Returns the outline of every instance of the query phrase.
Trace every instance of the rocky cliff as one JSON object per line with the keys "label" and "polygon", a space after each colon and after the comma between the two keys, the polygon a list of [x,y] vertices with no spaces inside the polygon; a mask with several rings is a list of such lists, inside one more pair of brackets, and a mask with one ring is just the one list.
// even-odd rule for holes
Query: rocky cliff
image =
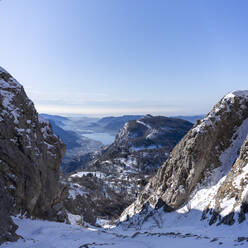
{"label": "rocky cliff", "polygon": [[0,227],[1,231],[0,242],[16,239],[17,237],[14,233],[16,227],[12,222],[10,216],[18,214],[52,220],[63,221],[65,216],[61,202],[61,197],[65,194],[64,187],[59,183],[61,159],[65,151],[65,147],[58,137],[54,135],[50,124],[46,121],[39,117],[31,100],[27,97],[23,88],[8,72],[0,67],[0,182],[1,186],[0,195],[1,199],[0,206],[0,213],[1,217]]}
{"label": "rocky cliff", "polygon": [[239,212],[240,220],[244,219],[247,211],[247,173],[246,166],[247,142],[246,137],[248,133],[248,91],[236,91],[225,96],[211,111],[207,116],[196,124],[172,151],[168,159],[159,170],[157,174],[151,179],[136,201],[124,211],[121,217],[122,222],[132,217],[141,223],[158,209],[168,212],[175,211],[180,214],[195,210],[202,212],[202,219],[207,219],[210,224],[217,223],[222,223],[231,224],[235,221],[233,217],[235,212]]}

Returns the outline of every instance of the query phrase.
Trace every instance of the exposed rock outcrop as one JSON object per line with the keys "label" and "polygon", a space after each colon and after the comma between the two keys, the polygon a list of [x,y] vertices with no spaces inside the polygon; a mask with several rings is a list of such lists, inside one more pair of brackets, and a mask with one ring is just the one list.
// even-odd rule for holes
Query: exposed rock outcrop
{"label": "exposed rock outcrop", "polygon": [[8,72],[0,67],[0,179],[1,189],[0,196],[2,197],[1,202],[0,209],[8,209],[0,212],[0,214],[5,216],[1,221],[0,226],[4,229],[1,233],[3,237],[1,241],[8,240],[8,232],[11,231],[13,237],[16,237],[14,233],[16,227],[11,221],[9,216],[15,214],[19,214],[52,220],[63,221],[66,217],[61,204],[61,197],[65,194],[64,187],[59,183],[60,171],[60,163],[65,151],[65,147],[58,137],[54,135],[50,124],[39,117],[31,100],[27,97],[23,88]]}
{"label": "exposed rock outcrop", "polygon": [[[126,220],[131,216],[138,215],[145,210],[149,206],[154,209],[163,207],[164,211],[169,212],[174,210],[178,211],[194,209],[199,210],[203,212],[203,218],[207,218],[206,212],[215,213],[214,216],[221,215],[223,220],[225,216],[229,215],[233,211],[228,211],[224,205],[228,199],[236,199],[231,209],[235,209],[236,203],[239,207],[243,206],[243,212],[247,211],[245,192],[242,188],[246,188],[246,169],[242,169],[247,164],[244,159],[246,152],[246,141],[241,150],[240,158],[236,161],[239,155],[239,151],[248,133],[248,91],[238,91],[229,94],[222,99],[211,111],[206,117],[195,125],[173,150],[168,159],[159,170],[155,177],[153,177],[135,202],[124,211],[120,220]],[[232,186],[238,172],[242,177],[236,191],[232,189],[226,190]],[[222,223],[232,223],[227,218]],[[223,209],[227,210],[222,213]],[[229,176],[225,177],[229,172]],[[210,222],[214,222],[213,218]]]}

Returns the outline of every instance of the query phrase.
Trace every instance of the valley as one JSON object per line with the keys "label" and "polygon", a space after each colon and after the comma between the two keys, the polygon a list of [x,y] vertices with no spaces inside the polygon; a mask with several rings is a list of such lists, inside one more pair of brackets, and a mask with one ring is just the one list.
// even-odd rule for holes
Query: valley
{"label": "valley", "polygon": [[[107,117],[97,120],[84,117],[82,118],[72,118],[56,116],[43,115],[40,115],[50,121],[53,126],[55,134],[58,135],[67,146],[67,151],[61,165],[63,171],[70,174],[65,176],[69,182],[69,196],[66,202],[67,209],[74,214],[84,216],[83,220],[95,226],[101,219],[106,223],[115,221],[126,207],[131,204],[157,170],[167,158],[170,151],[176,144],[187,132],[193,125],[189,122],[179,119],[159,116],[155,117],[150,115],[144,116],[135,116]],[[105,129],[106,135],[112,135],[120,127],[112,144],[105,145],[103,144],[99,146],[98,141],[85,138],[85,134],[82,130],[83,126],[88,132],[97,132],[92,134],[101,136],[103,133],[97,133],[100,124],[96,123],[103,123],[107,128],[102,127],[101,132]],[[82,146],[76,147],[72,146],[72,142]],[[80,143],[79,137],[86,142]],[[110,131],[109,126],[116,128]],[[96,143],[96,146],[89,146]]]}

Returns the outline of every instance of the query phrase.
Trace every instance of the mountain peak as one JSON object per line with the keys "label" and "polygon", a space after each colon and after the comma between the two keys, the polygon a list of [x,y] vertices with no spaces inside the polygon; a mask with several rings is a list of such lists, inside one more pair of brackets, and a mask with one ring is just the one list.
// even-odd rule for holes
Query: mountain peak
{"label": "mountain peak", "polygon": [[1,67],[0,68],[0,88],[3,89],[13,89],[15,88],[20,90],[22,87],[23,86],[9,74],[6,70]]}
{"label": "mountain peak", "polygon": [[248,90],[236,90],[238,91],[233,91],[227,94],[224,98],[224,99],[228,99],[233,98],[236,96],[239,97],[243,97],[247,98],[248,96]]}

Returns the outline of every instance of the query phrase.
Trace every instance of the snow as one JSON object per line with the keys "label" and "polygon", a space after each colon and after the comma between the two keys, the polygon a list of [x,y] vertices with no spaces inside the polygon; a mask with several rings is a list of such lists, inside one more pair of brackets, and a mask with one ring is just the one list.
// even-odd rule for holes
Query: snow
{"label": "snow", "polygon": [[54,146],[44,141],[44,143],[47,147],[48,150],[50,150],[54,149]]}
{"label": "snow", "polygon": [[234,187],[240,190],[241,190],[242,187],[241,186],[242,179],[243,181],[248,174],[248,164],[246,164],[241,170],[240,174],[235,178],[234,179],[232,183]]}
{"label": "snow", "polygon": [[0,87],[2,88],[9,89],[13,88],[11,89],[15,88],[18,89],[22,88],[22,85],[16,81],[13,77],[11,77],[8,72],[1,67],[0,68],[0,76],[3,73],[8,74],[10,76],[8,80],[7,82],[3,79],[1,77],[0,82]]}
{"label": "snow", "polygon": [[[218,105],[214,107],[208,115],[195,127],[194,127],[192,131],[197,133],[201,133],[205,131],[206,129],[206,127],[215,125],[220,119],[219,114],[220,116],[220,111],[225,110],[226,112],[230,112],[230,107],[234,102],[234,98],[236,97],[243,98],[247,100],[248,100],[248,91],[246,90],[244,91],[234,91],[228,94],[224,97],[222,99]],[[246,106],[242,105],[240,106],[243,108]]]}
{"label": "snow", "polygon": [[96,177],[99,178],[104,178],[106,175],[104,173],[96,171],[97,172],[85,171],[81,171],[83,172],[78,172],[74,174],[73,174],[69,177],[80,177],[80,178],[84,176],[86,176],[90,174],[91,174]]}
{"label": "snow", "polygon": [[138,123],[148,128],[148,129],[152,129],[152,127],[148,124],[145,123],[145,122],[138,120],[137,119],[137,123]]}
{"label": "snow", "polygon": [[[3,108],[7,110],[9,112],[2,112],[8,114],[10,113],[13,117],[14,119],[14,123],[17,124],[20,122],[18,121],[19,115],[19,111],[21,110],[13,105],[13,100],[15,96],[12,92],[5,90],[0,89],[0,94],[3,98],[2,102]],[[2,86],[0,81],[0,87]]]}
{"label": "snow", "polygon": [[24,130],[26,129],[20,128],[15,127],[16,132],[17,130],[18,135],[24,135],[22,134],[26,131]]}
{"label": "snow", "polygon": [[82,195],[87,195],[88,193],[84,191],[82,186],[76,183],[71,183],[70,185],[69,194],[69,198],[72,198],[74,201],[77,197],[77,195],[84,196]]}
{"label": "snow", "polygon": [[[14,101],[17,95],[21,92],[22,88],[22,85],[20,84],[13,78],[2,68],[0,66],[0,94],[2,102],[3,109],[1,114],[4,115],[10,115],[12,116],[14,120],[14,124],[17,125],[19,124],[19,119],[21,110],[16,106],[15,107]],[[3,73],[8,74],[7,81],[4,81],[7,79],[2,78],[1,75]]]}
{"label": "snow", "polygon": [[139,151],[144,150],[148,149],[146,150],[152,149],[156,149],[161,148],[159,146],[155,145],[152,145],[148,146],[144,147],[146,146],[135,147],[137,146],[132,146],[130,149],[133,151]]}
{"label": "snow", "polygon": [[159,132],[159,131],[155,129],[151,129],[153,130],[146,136],[146,139],[154,139],[158,136]]}
{"label": "snow", "polygon": [[41,131],[45,139],[46,139],[50,136],[51,130],[49,126],[47,125],[45,125],[45,126],[41,128]]}
{"label": "snow", "polygon": [[109,224],[110,221],[105,219],[97,218],[96,223],[96,225],[106,228],[112,228],[115,227]]}
{"label": "snow", "polygon": [[[192,194],[191,193],[190,199],[183,207],[177,210],[178,213],[184,213],[188,212],[193,209],[195,210],[204,211],[207,207],[214,208],[214,201],[210,203],[210,199],[214,199],[214,196],[217,194],[218,190],[225,180],[227,175],[238,156],[238,151],[245,139],[247,135],[248,131],[248,119],[246,119],[234,134],[232,139],[231,144],[220,156],[221,166],[213,170],[210,175],[206,176],[206,177],[203,183],[198,185]],[[221,208],[224,210],[220,213],[223,217],[228,214],[232,211],[235,200],[233,199],[224,199]],[[244,173],[247,173],[248,167],[244,167]]]}
{"label": "snow", "polygon": [[220,206],[222,210],[220,213],[221,216],[226,216],[234,210],[234,207],[233,209],[235,202],[236,204],[236,201],[234,197],[232,198],[225,197],[224,200],[223,198],[220,204]]}
{"label": "snow", "polygon": [[[238,156],[238,152],[244,141],[247,136],[248,132],[248,119],[245,119],[241,125],[234,134],[232,140],[232,142],[228,149],[221,154],[220,159],[222,165],[224,165],[226,166],[222,168],[225,168],[225,173],[227,173],[231,168]],[[227,166],[225,165],[229,165],[230,166]]]}
{"label": "snow", "polygon": [[49,121],[44,118],[40,115],[39,114],[38,119],[40,123],[40,124],[44,124],[49,125]]}
{"label": "snow", "polygon": [[[120,158],[115,160],[119,160],[121,163],[125,164],[125,166],[130,168],[132,169],[136,169],[133,167],[137,166],[137,161],[135,157],[129,156],[127,157],[129,158]],[[122,171],[122,168],[121,169]]]}
{"label": "snow", "polygon": [[68,212],[67,211],[68,218],[71,225],[77,225],[82,222],[82,216],[78,215],[74,215]]}
{"label": "snow", "polygon": [[[24,238],[16,242],[3,244],[0,248],[58,248],[56,247],[65,248],[96,248],[100,247],[109,248],[160,248],[165,247],[182,248],[190,248],[194,247],[205,248],[211,248],[222,247],[229,248],[238,246],[245,247],[247,241],[238,242],[238,237],[247,237],[247,223],[231,226],[218,226],[220,227],[206,225],[202,222],[194,223],[194,218],[198,217],[198,212],[192,212],[190,220],[185,221],[185,216],[181,215],[173,216],[173,218],[167,218],[167,227],[156,227],[152,230],[146,228],[139,230],[130,229],[126,230],[120,227],[109,229],[87,227],[81,227],[75,224],[81,221],[80,217],[75,215],[69,215],[69,219],[74,223],[73,225],[39,220],[22,219],[17,217],[13,218],[14,222],[20,227],[16,232]],[[151,226],[155,219],[150,218],[147,223]],[[177,219],[177,224],[174,223],[176,217]]]}
{"label": "snow", "polygon": [[234,91],[227,94],[224,98],[225,99],[233,99],[235,96],[248,98],[248,90],[241,90],[239,91]]}

